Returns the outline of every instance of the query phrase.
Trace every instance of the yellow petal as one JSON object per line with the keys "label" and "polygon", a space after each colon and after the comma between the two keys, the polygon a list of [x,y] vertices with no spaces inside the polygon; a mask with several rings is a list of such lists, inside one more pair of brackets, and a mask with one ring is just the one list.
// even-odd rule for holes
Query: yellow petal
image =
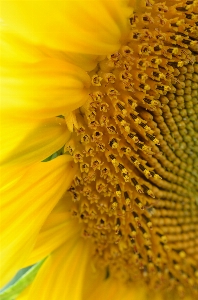
{"label": "yellow petal", "polygon": [[4,60],[1,63],[1,108],[4,114],[8,113],[18,117],[39,118],[49,118],[64,114],[77,108],[82,105],[87,98],[90,79],[86,72],[78,67],[60,60],[52,59],[49,58],[35,63],[21,63]]}
{"label": "yellow petal", "polygon": [[48,47],[34,44],[21,37],[20,35],[10,31],[6,28],[2,27],[4,28],[0,28],[0,34],[1,46],[4,51],[1,51],[1,60],[9,60],[31,63],[37,62],[45,58],[50,58],[48,57],[59,59],[78,66],[86,71],[91,71],[96,67],[98,60],[102,56],[77,53],[66,52],[59,50],[53,49]]}
{"label": "yellow petal", "polygon": [[25,174],[30,167],[29,165],[25,166],[15,165],[17,166],[7,167],[8,166],[2,167],[1,165],[0,170],[0,183],[1,191],[9,189]]}
{"label": "yellow petal", "polygon": [[[136,282],[127,284],[122,282],[122,278],[116,279],[118,278],[112,278],[110,273],[110,277],[107,279],[99,280],[97,286],[95,282],[91,284],[94,285],[94,289],[92,289],[92,291],[88,293],[86,292],[83,299],[92,300],[110,300],[108,299],[118,300],[122,299],[123,300],[131,300],[135,299],[142,300],[146,300],[151,299],[147,297],[150,295],[146,293],[149,291],[143,286]],[[88,281],[86,284],[89,285]],[[152,296],[154,297],[153,293]]]}
{"label": "yellow petal", "polygon": [[47,256],[51,253],[57,248],[64,243],[74,236],[79,232],[79,227],[77,221],[72,219],[71,214],[69,210],[72,202],[70,197],[63,197],[58,203],[46,220],[41,229],[39,233],[34,247],[30,255],[24,265],[24,267],[34,264]]}
{"label": "yellow petal", "polygon": [[73,132],[74,128],[74,127],[78,128],[78,123],[76,118],[76,114],[72,112],[70,113],[68,113],[65,118],[65,120],[67,127],[70,132]]}
{"label": "yellow petal", "polygon": [[0,26],[0,30],[1,52],[1,61],[7,60],[12,61],[10,60],[21,62],[34,63],[39,61],[47,56],[42,50],[41,48],[28,42],[26,39],[22,38],[17,34],[13,32],[6,30],[7,28]]}
{"label": "yellow petal", "polygon": [[94,55],[78,53],[69,52],[65,52],[60,50],[54,49],[44,46],[39,46],[39,48],[46,57],[49,57],[59,59],[78,66],[84,70],[86,71],[90,71],[94,69],[96,66],[98,62],[103,56]]}
{"label": "yellow petal", "polygon": [[59,50],[54,49],[44,46],[34,44],[21,37],[20,35],[10,31],[6,28],[2,27],[4,28],[0,28],[0,33],[1,47],[5,51],[1,51],[1,60],[7,60],[12,61],[10,60],[21,62],[34,63],[39,61],[45,58],[59,59],[78,66],[84,70],[89,71],[93,70],[96,66],[101,56],[78,53],[66,52]]}
{"label": "yellow petal", "polygon": [[95,69],[96,66],[98,62],[98,56],[94,55],[83,54],[66,52],[65,54],[66,58],[64,59],[70,63],[76,64],[77,65],[86,71],[90,71],[94,69]]}
{"label": "yellow petal", "polygon": [[33,247],[38,233],[43,223],[65,191],[70,185],[76,170],[69,156],[64,155],[58,157],[52,161],[34,164],[16,183],[9,188],[3,190],[0,195],[1,200],[0,205],[1,216],[0,221],[1,238],[0,247],[0,253],[1,269],[0,276],[1,286],[2,286],[11,279],[17,270],[20,269]]}
{"label": "yellow petal", "polygon": [[65,124],[64,119],[58,118],[53,118],[42,120],[43,121],[24,119],[20,119],[17,117],[10,117],[10,119],[8,115],[2,113],[1,126],[0,124],[1,129],[0,144],[1,144],[0,153],[0,162],[2,166],[8,165],[12,166],[17,164],[21,166],[41,161],[60,149],[66,142],[70,138],[70,133]]}
{"label": "yellow petal", "polygon": [[40,1],[34,0],[30,1],[24,0],[19,1],[1,1],[1,11],[0,16],[4,22],[4,26],[8,26],[14,31],[19,33],[24,37],[31,41],[40,45],[44,44],[49,47],[69,52],[84,53],[96,55],[105,55],[110,54],[118,50],[122,41],[125,37],[128,27],[127,18],[131,12],[126,5],[127,1],[121,0],[108,1],[104,0],[68,0],[62,1],[58,0],[48,1]]}
{"label": "yellow petal", "polygon": [[48,257],[43,264],[40,269],[36,277],[30,287],[24,299],[30,300],[35,299],[44,300],[48,299],[53,300],[63,299],[82,300],[83,281],[85,277],[86,271],[86,266],[89,260],[90,252],[89,245],[79,236],[75,236],[59,248]]}
{"label": "yellow petal", "polygon": [[122,299],[124,300],[126,299],[121,297],[123,296],[125,289],[124,284],[123,284],[117,280],[111,278],[106,280],[100,281],[96,288],[89,294],[91,295],[87,295],[87,300],[99,300],[101,299],[106,300],[113,299],[118,300]]}
{"label": "yellow petal", "polygon": [[[110,277],[107,279],[101,279],[96,278],[95,282],[91,282],[91,285],[95,288],[86,288],[90,285],[88,281],[85,282],[85,287],[83,295],[84,295],[83,299],[90,300],[107,300],[111,299],[116,300],[131,300],[135,299],[142,300],[164,300],[164,294],[157,291],[150,291],[145,284],[140,281],[129,282],[123,282],[123,278],[120,277],[116,278],[112,278],[110,273]],[[169,291],[167,294],[168,295],[167,299],[174,300],[179,300],[179,298],[175,298]],[[186,298],[185,300],[191,300]]]}
{"label": "yellow petal", "polygon": [[28,287],[24,289],[22,293],[15,299],[17,300],[27,300],[28,298],[29,293],[31,286],[30,284]]}

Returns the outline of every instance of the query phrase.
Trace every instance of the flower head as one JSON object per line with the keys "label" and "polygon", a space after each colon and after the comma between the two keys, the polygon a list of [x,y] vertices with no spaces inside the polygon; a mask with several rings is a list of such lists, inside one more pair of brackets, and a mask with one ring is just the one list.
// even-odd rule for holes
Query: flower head
{"label": "flower head", "polygon": [[[197,177],[198,173],[197,143],[198,139],[197,114],[198,96],[198,34],[197,1],[170,1],[162,2],[149,0],[143,1],[68,0],[64,1],[7,1],[2,3],[2,105],[2,153],[1,157],[2,175],[2,251],[4,283],[10,279],[19,268],[30,265],[46,258],[35,279],[19,298],[32,299],[39,297],[43,299],[94,299],[96,294],[105,299],[133,299],[137,294],[144,299],[186,296],[196,297],[198,285],[198,255],[197,251],[198,197]],[[21,233],[14,237],[16,231]]]}

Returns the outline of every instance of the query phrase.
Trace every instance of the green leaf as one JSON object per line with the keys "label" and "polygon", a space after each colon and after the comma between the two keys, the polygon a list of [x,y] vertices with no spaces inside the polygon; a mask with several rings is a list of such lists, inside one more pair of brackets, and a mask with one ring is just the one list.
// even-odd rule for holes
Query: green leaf
{"label": "green leaf", "polygon": [[63,147],[48,157],[41,162],[46,162],[50,161],[63,154],[64,152],[64,145]]}
{"label": "green leaf", "polygon": [[[16,299],[17,296],[32,282],[45,259],[43,260],[31,267],[24,273],[24,271],[19,271],[16,276],[4,289],[0,291],[0,300],[12,300]],[[20,276],[21,272],[24,275]],[[20,278],[17,277],[21,276],[20,277]]]}

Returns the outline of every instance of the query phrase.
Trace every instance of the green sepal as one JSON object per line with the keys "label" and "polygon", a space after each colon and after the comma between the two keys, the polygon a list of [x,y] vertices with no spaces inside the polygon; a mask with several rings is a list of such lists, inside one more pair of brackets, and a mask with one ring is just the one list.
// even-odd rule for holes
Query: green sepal
{"label": "green sepal", "polygon": [[46,162],[50,161],[63,154],[64,152],[64,146],[57,151],[42,161],[42,162]]}
{"label": "green sepal", "polygon": [[45,259],[41,261],[33,266],[24,274],[16,281],[11,285],[8,285],[8,287],[3,289],[0,293],[0,300],[15,300],[16,298],[34,279],[41,266],[45,260]]}

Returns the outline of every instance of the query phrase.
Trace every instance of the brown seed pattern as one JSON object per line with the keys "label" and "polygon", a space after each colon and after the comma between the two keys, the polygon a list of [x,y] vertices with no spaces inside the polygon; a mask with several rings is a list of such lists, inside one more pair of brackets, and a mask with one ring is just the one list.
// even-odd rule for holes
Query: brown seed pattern
{"label": "brown seed pattern", "polygon": [[129,20],[130,31],[128,39],[118,52],[108,56],[90,74],[92,85],[89,100],[76,114],[78,125],[66,147],[79,166],[79,170],[69,190],[74,202],[72,215],[79,218],[83,225],[83,237],[92,239],[95,249],[94,253],[96,264],[101,267],[108,267],[110,274],[128,282],[143,278],[150,288],[175,288],[182,296],[184,291],[197,293],[198,287],[198,166],[198,1],[145,1],[145,6],[141,9],[133,12]]}

